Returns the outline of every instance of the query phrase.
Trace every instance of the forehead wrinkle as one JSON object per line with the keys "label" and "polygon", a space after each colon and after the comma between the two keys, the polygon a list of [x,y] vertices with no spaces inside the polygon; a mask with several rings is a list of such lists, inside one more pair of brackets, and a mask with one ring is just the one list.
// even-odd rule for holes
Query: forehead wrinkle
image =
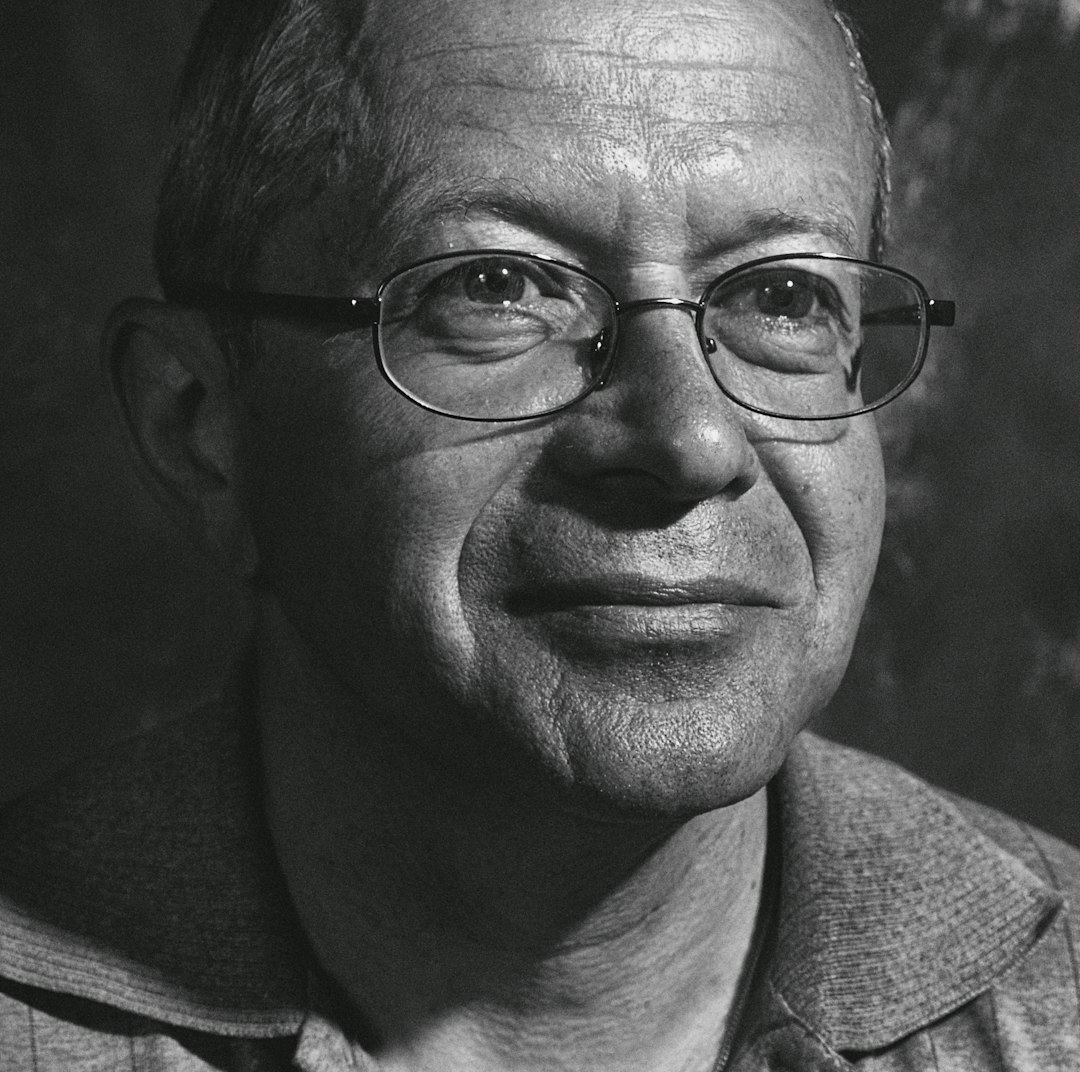
{"label": "forehead wrinkle", "polygon": [[[773,68],[790,74],[791,68],[778,63],[764,66],[758,61],[721,61],[714,58],[696,59],[683,56],[666,59],[654,55],[640,56],[623,50],[599,48],[592,44],[571,39],[561,39],[547,42],[564,50],[558,55],[605,61],[616,61],[623,70],[714,73],[720,68],[726,71],[758,72]],[[537,50],[535,41],[528,38],[497,43],[480,43],[436,47],[404,57],[401,67],[416,66],[418,70],[426,74],[435,70],[429,61],[452,57],[463,59],[476,55],[482,56],[486,61],[507,52],[515,62],[509,68],[524,75],[533,73],[538,65],[522,65],[520,61],[522,50],[530,50],[534,59],[545,57],[545,49]],[[527,83],[522,78],[515,82],[492,79],[488,81],[480,80],[479,84],[536,89],[542,87]],[[776,60],[785,60],[786,54],[779,53]]]}
{"label": "forehead wrinkle", "polygon": [[[762,135],[777,142],[807,140],[808,101],[827,93],[838,107],[847,104],[852,94],[844,78],[820,80],[779,47],[752,50],[732,31],[723,47],[703,59],[700,46],[678,51],[687,44],[686,22],[672,35],[635,26],[632,2],[625,17],[598,41],[567,33],[536,42],[534,35],[512,35],[497,40],[453,39],[461,24],[421,25],[405,44],[395,37],[396,71],[407,70],[387,96],[391,111],[422,126],[399,180],[375,211],[383,259],[400,263],[400,250],[441,220],[481,212],[540,228],[557,239],[573,232],[581,245],[579,229],[545,208],[556,182],[612,189],[612,215],[624,184],[649,179],[666,184],[695,172],[699,161],[725,158],[734,166]],[[520,183],[509,193],[499,176],[470,176],[470,138],[453,136],[454,130],[502,140],[520,160],[535,151],[529,135],[546,130],[566,153],[546,151],[537,161],[545,182],[546,197]],[[799,30],[797,43],[824,59],[840,41]],[[843,223],[808,228],[852,248],[848,226]],[[701,17],[711,42],[726,19],[707,9]],[[597,151],[579,152],[585,137]],[[808,93],[791,93],[797,84],[807,84]]]}
{"label": "forehead wrinkle", "polygon": [[[683,121],[697,124],[711,121],[717,125],[763,124],[776,119],[779,106],[788,104],[780,94],[769,94],[770,99],[756,101],[752,112],[745,109],[752,98],[762,96],[761,83],[769,79],[778,87],[802,83],[820,95],[821,83],[810,74],[784,66],[669,63],[636,67],[631,64],[607,70],[573,72],[574,76],[546,81],[530,80],[528,71],[507,71],[490,68],[443,74],[436,88],[463,103],[471,91],[502,90],[511,102],[527,105],[530,99],[540,97],[546,107],[554,101],[568,106],[568,114],[578,115],[583,104],[588,112],[607,111],[640,115],[644,111],[654,118],[681,119],[684,111],[666,115],[656,107],[660,101],[690,97],[691,105],[704,113]],[[743,107],[736,115],[716,108],[727,101]],[[724,75],[724,101],[718,101],[717,75]],[[686,73],[702,75],[688,87]],[[781,118],[792,111],[789,106],[780,112]],[[635,78],[640,72],[651,76],[646,79]],[[479,104],[488,105],[492,102],[480,98]]]}
{"label": "forehead wrinkle", "polygon": [[[756,41],[753,50],[747,47],[745,31],[738,16],[707,3],[693,4],[693,10],[683,10],[657,30],[643,14],[652,13],[651,5],[629,3],[586,12],[596,31],[589,36],[558,32],[558,21],[567,17],[565,4],[547,4],[556,18],[545,25],[541,3],[528,7],[528,22],[518,34],[511,23],[517,13],[508,7],[497,20],[476,15],[475,7],[462,16],[456,7],[440,7],[434,21],[418,9],[404,12],[407,32],[393,35],[392,42],[404,65],[421,64],[424,71],[433,69],[432,60],[463,59],[477,54],[489,58],[503,52],[515,53],[513,66],[520,71],[531,66],[521,58],[549,60],[552,56],[576,56],[606,60],[641,69],[664,67],[709,70],[721,65],[731,69],[760,66],[765,43],[769,61],[792,59],[791,41]],[[802,18],[792,11],[790,23],[798,32],[800,51],[813,52],[825,65],[845,55],[839,30],[819,0],[812,0]],[[697,59],[686,46],[701,48],[700,42],[708,42],[709,55]],[[818,27],[810,26],[809,12],[822,16]],[[572,22],[581,24],[579,13],[571,9]]]}
{"label": "forehead wrinkle", "polygon": [[[684,94],[686,75],[701,75],[698,104],[716,104],[707,98],[715,91],[715,75],[741,75],[740,98],[744,104],[755,95],[747,90],[746,81],[770,76],[789,84],[792,79],[802,80],[800,59],[813,52],[816,66],[840,68],[845,83],[847,66],[834,63],[842,47],[835,25],[829,19],[827,40],[798,26],[800,48],[757,39],[753,48],[747,44],[745,32],[727,14],[705,7],[671,25],[671,32],[649,29],[630,6],[624,14],[604,12],[603,36],[613,43],[605,47],[592,38],[570,35],[541,36],[543,24],[520,35],[446,42],[444,37],[458,33],[503,33],[502,25],[458,25],[452,14],[442,39],[431,40],[431,26],[417,24],[417,33],[394,41],[403,54],[395,68],[400,85],[415,78],[418,88],[498,90],[529,95],[553,92],[572,112],[599,107],[640,111],[643,103],[659,118],[658,100]],[[756,123],[775,114],[775,102],[744,119]],[[709,42],[709,53],[702,55],[705,40]],[[400,78],[405,69],[413,78]],[[671,84],[666,76],[683,81]]]}
{"label": "forehead wrinkle", "polygon": [[[571,145],[585,136],[615,159],[637,158],[637,172],[665,176],[685,175],[698,158],[743,152],[752,139],[764,136],[803,141],[813,118],[800,100],[815,98],[820,88],[813,79],[784,69],[748,68],[725,72],[722,97],[714,81],[703,76],[698,86],[686,86],[686,72],[673,66],[639,81],[631,71],[621,70],[597,92],[579,79],[540,90],[519,73],[469,71],[464,77],[442,79],[435,121],[443,131],[453,128],[498,136],[520,151],[528,153],[539,130],[554,132],[556,143]],[[793,84],[806,84],[807,94],[792,93]],[[439,152],[454,152],[444,141]]]}
{"label": "forehead wrinkle", "polygon": [[[718,134],[734,135],[751,126],[760,129],[798,126],[814,118],[805,103],[827,92],[832,109],[855,103],[840,32],[831,18],[807,27],[791,13],[785,35],[748,35],[741,19],[703,3],[660,27],[641,17],[645,7],[631,2],[591,13],[598,31],[590,36],[566,30],[567,4],[548,4],[556,20],[545,25],[543,13],[523,29],[509,21],[520,15],[510,6],[498,19],[451,7],[424,12],[422,3],[403,12],[406,31],[385,41],[390,51],[398,53],[389,108],[425,113],[443,127],[451,123],[513,139],[542,124],[557,134],[586,127],[599,144],[616,145],[625,153],[627,133],[667,154],[676,140],[686,140],[690,152],[711,147]],[[807,93],[791,94],[792,85],[806,84]],[[835,72],[836,77],[820,78],[823,68]]]}

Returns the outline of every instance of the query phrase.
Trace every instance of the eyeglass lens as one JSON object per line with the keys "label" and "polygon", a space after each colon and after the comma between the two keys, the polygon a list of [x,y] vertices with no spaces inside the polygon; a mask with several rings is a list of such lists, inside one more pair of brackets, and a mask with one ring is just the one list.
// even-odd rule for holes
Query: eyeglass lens
{"label": "eyeglass lens", "polygon": [[917,283],[885,266],[825,258],[794,258],[751,266],[721,278],[706,294],[699,330],[715,377],[730,397],[757,410],[780,416],[807,418],[842,416],[879,404],[903,388],[918,368],[927,335],[925,300]]}
{"label": "eyeglass lens", "polygon": [[494,419],[534,415],[556,409],[585,394],[598,380],[604,355],[597,346],[615,318],[610,296],[592,280],[570,268],[522,256],[473,254],[424,263],[394,277],[381,296],[379,346],[385,372],[402,391],[428,407],[454,415]]}
{"label": "eyeglass lens", "polygon": [[[522,254],[470,253],[423,262],[394,276],[382,290],[378,336],[379,354],[385,373],[398,388],[419,404],[449,415],[492,420],[536,416],[563,407],[590,391],[605,373],[616,332],[617,309],[606,288],[574,268]],[[918,284],[886,267],[839,260],[795,257],[746,267],[721,277],[706,291],[696,325],[716,382],[737,402],[779,416],[820,418],[845,415],[884,400],[903,386],[918,366],[926,336],[925,306]]]}

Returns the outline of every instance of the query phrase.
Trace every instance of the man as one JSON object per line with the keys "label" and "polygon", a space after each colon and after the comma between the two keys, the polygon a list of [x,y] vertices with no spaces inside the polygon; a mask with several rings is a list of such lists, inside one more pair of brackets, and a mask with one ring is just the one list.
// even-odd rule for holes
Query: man
{"label": "man", "polygon": [[884,486],[871,406],[890,400],[919,369],[929,324],[949,319],[908,276],[872,264],[882,222],[884,140],[849,36],[821,1],[416,3],[218,3],[190,60],[159,233],[158,263],[169,304],[128,302],[115,313],[104,347],[140,467],[168,510],[223,567],[249,579],[261,601],[256,663],[222,705],[188,716],[14,804],[3,818],[0,1068],[497,1070],[1060,1069],[1080,1067],[1075,940],[1062,894],[1080,890],[1077,854],[999,816],[945,799],[891,767],[796,734],[836,687],[852,644],[881,538]]}

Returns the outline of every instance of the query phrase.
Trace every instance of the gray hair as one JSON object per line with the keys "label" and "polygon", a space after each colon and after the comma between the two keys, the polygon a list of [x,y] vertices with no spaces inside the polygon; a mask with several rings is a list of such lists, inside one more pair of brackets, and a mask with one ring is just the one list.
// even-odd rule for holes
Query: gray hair
{"label": "gray hair", "polygon": [[181,78],[159,204],[155,240],[155,263],[165,295],[192,284],[236,285],[253,266],[262,239],[289,210],[304,206],[347,177],[358,161],[372,158],[380,138],[379,65],[364,31],[363,4],[339,5],[313,0],[215,0],[201,22]]}
{"label": "gray hair", "polygon": [[828,0],[828,6],[840,30],[857,90],[867,114],[874,157],[875,188],[871,232],[871,258],[879,261],[883,260],[888,236],[889,210],[891,198],[891,176],[892,150],[887,123],[877,94],[870,80],[860,48],[857,29],[851,18],[837,7],[833,0]]}

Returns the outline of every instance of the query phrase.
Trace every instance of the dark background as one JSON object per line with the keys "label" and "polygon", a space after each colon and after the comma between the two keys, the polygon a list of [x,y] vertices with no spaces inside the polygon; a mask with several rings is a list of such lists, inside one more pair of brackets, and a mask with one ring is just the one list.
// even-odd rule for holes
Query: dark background
{"label": "dark background", "polygon": [[[892,262],[923,275],[933,292],[959,301],[959,327],[937,334],[929,368],[920,383],[882,416],[892,499],[881,567],[847,682],[817,727],[830,735],[897,759],[934,782],[1001,807],[1080,844],[1080,36],[1080,0],[851,0],[863,27],[867,59],[896,133],[897,189]],[[172,86],[203,3],[196,0],[57,0],[6,7],[0,26],[0,494],[0,799],[33,784],[66,763],[191,706],[218,689],[249,620],[243,598],[170,529],[128,461],[98,376],[97,337],[108,308],[121,296],[155,292],[149,250],[158,168]]]}

